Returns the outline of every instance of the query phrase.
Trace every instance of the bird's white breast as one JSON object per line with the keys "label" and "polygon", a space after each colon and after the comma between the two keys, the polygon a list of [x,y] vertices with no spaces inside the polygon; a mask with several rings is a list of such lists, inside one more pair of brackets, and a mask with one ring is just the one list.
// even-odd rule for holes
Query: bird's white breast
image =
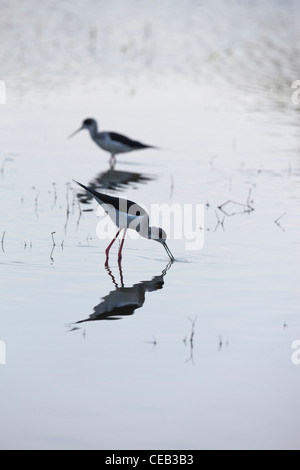
{"label": "bird's white breast", "polygon": [[96,139],[99,146],[103,149],[113,154],[121,153],[130,151],[132,148],[125,144],[111,139],[110,134],[107,132],[102,132],[100,133],[99,133]]}

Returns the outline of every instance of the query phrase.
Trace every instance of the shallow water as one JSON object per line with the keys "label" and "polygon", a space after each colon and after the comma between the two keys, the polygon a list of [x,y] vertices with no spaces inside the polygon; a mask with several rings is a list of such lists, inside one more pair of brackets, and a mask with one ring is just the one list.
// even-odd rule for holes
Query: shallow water
{"label": "shallow water", "polygon": [[[166,1],[155,7],[150,3],[128,2],[127,12],[119,1],[101,2],[102,24],[94,21],[100,3],[91,1],[70,10],[67,4],[27,2],[17,16],[11,2],[2,2],[1,34],[7,34],[1,50],[3,68],[0,75],[7,85],[6,105],[0,105],[2,137],[0,145],[1,189],[0,262],[1,296],[0,339],[6,346],[5,364],[1,364],[0,445],[2,449],[184,449],[299,448],[299,364],[292,363],[292,342],[300,339],[299,318],[299,106],[291,102],[291,83],[298,78],[294,58],[298,47],[296,23],[298,2],[273,2],[272,7],[248,2],[215,2],[189,2],[189,8]],[[96,202],[79,197],[74,179],[143,204],[150,211],[153,204],[205,204],[204,226],[192,225],[204,233],[204,249],[187,251],[187,238],[175,239],[170,226],[168,244],[176,259],[171,266],[161,245],[142,239],[125,241],[121,270],[117,262],[117,245],[111,251],[109,270],[104,267],[107,240],[97,238]],[[99,119],[101,128],[110,128],[161,148],[119,156],[114,172],[109,169],[107,154],[93,144],[85,131],[68,141],[67,137],[88,115]]]}

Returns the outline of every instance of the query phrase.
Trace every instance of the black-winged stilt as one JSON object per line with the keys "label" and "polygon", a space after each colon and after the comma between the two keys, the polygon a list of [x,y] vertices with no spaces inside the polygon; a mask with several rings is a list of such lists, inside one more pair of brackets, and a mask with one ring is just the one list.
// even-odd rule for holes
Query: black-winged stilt
{"label": "black-winged stilt", "polygon": [[106,266],[108,263],[109,251],[122,229],[124,232],[118,254],[118,259],[120,262],[122,255],[122,250],[127,229],[133,229],[141,236],[148,239],[156,241],[162,244],[172,263],[175,259],[166,243],[167,236],[162,228],[149,226],[149,217],[147,211],[137,204],[129,200],[111,196],[101,193],[95,191],[74,180],[79,185],[92,195],[110,217],[115,224],[119,229],[115,236],[106,249]]}
{"label": "black-winged stilt", "polygon": [[156,148],[153,146],[144,144],[138,141],[135,141],[123,135],[119,134],[115,132],[107,131],[98,132],[97,120],[90,118],[84,120],[81,127],[70,135],[69,139],[83,129],[87,129],[88,130],[93,141],[104,150],[109,152],[111,155],[110,161],[111,165],[114,165],[116,161],[116,155],[120,153],[130,152],[130,151],[143,149],[150,148]]}

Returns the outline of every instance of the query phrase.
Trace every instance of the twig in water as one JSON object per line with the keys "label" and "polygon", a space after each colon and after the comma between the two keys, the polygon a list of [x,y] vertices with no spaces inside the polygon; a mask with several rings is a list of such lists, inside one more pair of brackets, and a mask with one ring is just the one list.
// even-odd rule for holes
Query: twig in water
{"label": "twig in water", "polygon": [[219,218],[217,211],[215,211],[215,212],[217,219],[217,224],[214,230],[214,232],[216,231],[220,224],[223,229],[224,230],[225,230],[224,225],[224,223],[226,215],[224,215],[223,220],[222,218],[222,222]]}
{"label": "twig in water", "polygon": [[67,183],[66,188],[66,196],[67,206],[67,210],[68,214],[70,212],[69,207],[69,183]]}
{"label": "twig in water", "polygon": [[1,169],[1,173],[3,176],[4,172],[4,169],[6,161],[6,159],[4,159]]}
{"label": "twig in water", "polygon": [[171,179],[170,194],[170,199],[172,198],[173,194],[174,186],[174,182],[173,175],[171,175]]}
{"label": "twig in water", "polygon": [[76,194],[74,189],[72,188],[71,187],[73,197],[72,200],[72,215],[74,214],[74,210],[75,204]]}
{"label": "twig in water", "polygon": [[[71,325],[73,324],[69,324],[65,325],[68,329],[65,331],[70,332],[78,331],[82,330],[82,328],[81,327],[73,326]],[[85,340],[86,334],[86,329],[84,329],[83,330],[82,335]]]}
{"label": "twig in water", "polygon": [[52,244],[53,242],[52,249],[50,254],[50,258],[52,262],[54,262],[53,255],[53,254],[56,244],[55,245],[54,234],[57,232],[51,232]]}
{"label": "twig in water", "polygon": [[73,326],[71,325],[73,324],[66,324],[65,326],[69,329],[65,330],[68,332],[71,332],[83,329],[81,327]]}
{"label": "twig in water", "polygon": [[145,341],[145,343],[152,344],[153,345],[153,349],[152,350],[156,347],[157,343],[156,339],[154,338],[153,337],[153,341]]}
{"label": "twig in water", "polygon": [[39,190],[35,198],[35,210],[37,210],[38,200],[39,194],[40,196],[40,192]]}
{"label": "twig in water", "polygon": [[52,242],[53,242],[53,246],[55,246],[54,234],[57,232],[51,232]]}
{"label": "twig in water", "polygon": [[249,188],[249,190],[247,200],[247,205],[250,209],[251,208],[251,204],[253,204],[253,200],[251,200],[252,188]]}
{"label": "twig in water", "polygon": [[4,175],[4,171],[6,163],[6,162],[11,161],[13,161],[13,159],[8,157],[6,158],[4,158],[2,166],[0,172],[1,170],[1,174]]}
{"label": "twig in water", "polygon": [[7,231],[4,231],[2,237],[1,242],[2,250],[4,253],[4,240],[6,232]]}
{"label": "twig in water", "polygon": [[56,184],[54,181],[52,184],[54,192],[54,197],[52,206],[52,210],[55,207],[57,199],[57,195]]}
{"label": "twig in water", "polygon": [[[194,344],[193,342],[194,338],[194,330],[197,317],[193,320],[189,317],[188,318],[192,325],[191,333],[189,338],[190,348],[190,355],[188,359],[184,362],[188,362],[190,361],[194,364],[193,352]],[[186,345],[187,338],[186,336],[183,341]]]}
{"label": "twig in water", "polygon": [[66,218],[64,230],[66,234],[67,228],[67,226],[69,218],[70,211],[69,204],[68,189],[69,191],[69,183],[67,183],[66,196],[67,203]]}
{"label": "twig in water", "polygon": [[4,169],[6,161],[6,157],[3,161],[3,163],[1,169],[1,174],[5,173],[4,172]]}
{"label": "twig in water", "polygon": [[285,211],[282,215],[277,218],[274,222],[282,231],[286,231],[285,230],[281,225],[279,221],[285,216],[286,212]]}
{"label": "twig in water", "polygon": [[[244,203],[237,202],[232,200],[229,200],[219,206],[218,205],[218,209],[226,215],[228,216],[232,216],[238,214],[250,213],[255,210],[254,209],[250,204],[251,189],[250,188],[246,204]],[[233,210],[231,211],[225,210],[225,207],[229,205],[230,204],[236,206],[241,209],[239,210]]]}
{"label": "twig in water", "polygon": [[79,210],[79,216],[77,221],[76,230],[77,231],[79,226],[80,218],[81,220],[82,212],[81,207],[79,199],[77,199]]}
{"label": "twig in water", "polygon": [[[39,218],[38,211],[38,200],[40,193],[40,191],[38,191],[35,198],[35,209],[36,217]],[[34,187],[33,189],[35,189]]]}

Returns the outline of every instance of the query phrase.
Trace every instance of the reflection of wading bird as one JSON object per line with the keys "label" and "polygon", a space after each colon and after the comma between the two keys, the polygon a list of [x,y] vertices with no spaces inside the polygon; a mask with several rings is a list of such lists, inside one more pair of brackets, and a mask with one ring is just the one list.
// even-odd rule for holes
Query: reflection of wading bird
{"label": "reflection of wading bird", "polygon": [[76,131],[69,136],[69,138],[73,136],[81,130],[84,129],[88,129],[91,137],[94,142],[104,150],[109,152],[111,155],[110,164],[114,165],[116,161],[116,155],[120,153],[130,152],[130,151],[143,149],[150,148],[156,148],[152,146],[144,144],[138,141],[131,140],[131,139],[123,135],[114,132],[106,131],[98,132],[97,123],[95,119],[89,118],[84,120],[81,127]]}
{"label": "reflection of wading bird", "polygon": [[93,313],[86,319],[75,322],[77,324],[89,321],[108,320],[117,320],[123,317],[131,315],[138,309],[142,307],[145,301],[145,293],[152,292],[162,289],[164,285],[164,277],[167,271],[170,267],[172,263],[169,263],[159,276],[154,276],[150,281],[142,281],[130,287],[125,287],[124,285],[121,265],[119,265],[121,284],[119,287],[109,267],[106,267],[107,271],[113,282],[116,289],[110,292],[102,298],[101,302],[93,308]]}
{"label": "reflection of wading bird", "polygon": [[[116,170],[112,168],[108,170],[98,174],[88,183],[88,187],[93,190],[102,192],[107,190],[112,191],[121,191],[131,184],[136,186],[140,184],[146,183],[154,179],[154,176],[144,174],[130,171],[126,171]],[[86,204],[90,203],[93,199],[93,195],[84,191],[83,193],[79,193],[78,196],[80,203]]]}
{"label": "reflection of wading bird", "polygon": [[122,229],[124,229],[123,237],[118,254],[118,258],[120,262],[126,231],[128,229],[133,229],[143,237],[152,240],[156,241],[162,244],[170,258],[171,262],[175,260],[165,241],[167,237],[165,232],[161,228],[149,226],[149,217],[147,212],[139,205],[131,201],[99,193],[75,181],[78,184],[94,196],[96,200],[102,207],[119,229],[113,240],[106,249],[106,264],[108,263],[109,251],[112,245],[117,238]]}

